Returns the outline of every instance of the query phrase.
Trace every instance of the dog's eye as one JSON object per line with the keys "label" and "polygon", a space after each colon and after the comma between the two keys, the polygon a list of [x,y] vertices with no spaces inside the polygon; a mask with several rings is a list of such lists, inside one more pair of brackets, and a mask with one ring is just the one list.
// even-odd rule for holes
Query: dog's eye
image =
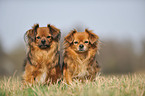
{"label": "dog's eye", "polygon": [[47,36],[47,38],[50,38],[52,36]]}
{"label": "dog's eye", "polygon": [[78,44],[77,40],[76,42],[75,40],[74,44]]}
{"label": "dog's eye", "polygon": [[88,41],[83,42],[86,43],[88,43]]}
{"label": "dog's eye", "polygon": [[37,39],[40,39],[40,36],[38,36]]}

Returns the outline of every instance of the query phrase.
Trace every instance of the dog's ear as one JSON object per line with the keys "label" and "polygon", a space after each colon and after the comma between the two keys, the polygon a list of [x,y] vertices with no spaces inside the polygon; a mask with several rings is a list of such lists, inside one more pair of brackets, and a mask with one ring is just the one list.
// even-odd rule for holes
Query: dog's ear
{"label": "dog's ear", "polygon": [[61,33],[59,29],[52,25],[48,24],[47,26],[50,30],[51,36],[52,34],[53,39],[55,39],[59,40],[61,35]]}
{"label": "dog's ear", "polygon": [[39,27],[39,24],[35,24],[32,28],[33,29],[28,30],[25,34],[24,37],[25,35],[24,39],[26,42],[26,36],[28,40],[28,43],[36,41],[35,40],[37,32],[37,28]]}
{"label": "dog's ear", "polygon": [[75,28],[74,30],[73,30],[64,38],[67,42],[72,43],[74,39],[73,34],[77,32]]}
{"label": "dog's ear", "polygon": [[39,24],[34,24],[34,26],[32,27],[34,31],[34,33],[37,33],[37,28],[39,28]]}
{"label": "dog's ear", "polygon": [[98,41],[99,38],[98,35],[94,34],[91,30],[85,29],[85,33],[86,31],[89,35],[89,40],[91,44],[93,44]]}

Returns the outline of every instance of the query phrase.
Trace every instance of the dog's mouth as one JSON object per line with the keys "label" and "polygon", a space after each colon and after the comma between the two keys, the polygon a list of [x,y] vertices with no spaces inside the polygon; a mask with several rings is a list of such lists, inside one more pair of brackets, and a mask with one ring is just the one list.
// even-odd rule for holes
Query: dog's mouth
{"label": "dog's mouth", "polygon": [[79,51],[84,52],[82,51],[86,51],[83,49],[79,49]]}
{"label": "dog's mouth", "polygon": [[85,49],[83,48],[79,48],[79,50],[77,51],[81,52],[85,52]]}
{"label": "dog's mouth", "polygon": [[39,45],[39,48],[44,49],[49,48],[51,46],[49,45]]}

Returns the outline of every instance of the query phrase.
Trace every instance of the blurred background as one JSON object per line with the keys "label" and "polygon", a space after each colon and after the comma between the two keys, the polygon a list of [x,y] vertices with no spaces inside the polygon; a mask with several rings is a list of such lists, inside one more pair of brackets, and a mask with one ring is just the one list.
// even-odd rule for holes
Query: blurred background
{"label": "blurred background", "polygon": [[8,76],[13,75],[15,71],[17,75],[22,75],[23,63],[26,53],[26,48],[25,43],[23,39],[24,33],[31,28],[34,24],[39,23],[40,27],[45,26],[49,24],[55,25],[57,28],[61,29],[62,35],[61,42],[63,41],[63,37],[71,30],[75,28],[79,31],[84,31],[86,27],[91,30],[95,33],[100,36],[101,46],[100,53],[97,57],[100,64],[102,68],[102,73],[106,74],[111,73],[122,73],[143,72],[145,68],[145,0],[39,0],[41,1],[35,0],[0,0],[0,76]]}

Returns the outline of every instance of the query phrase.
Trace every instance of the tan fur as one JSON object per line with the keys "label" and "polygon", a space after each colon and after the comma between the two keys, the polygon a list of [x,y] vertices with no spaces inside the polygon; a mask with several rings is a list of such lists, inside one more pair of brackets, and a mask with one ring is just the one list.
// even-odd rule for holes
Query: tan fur
{"label": "tan fur", "polygon": [[[84,80],[85,79],[89,79],[93,80],[100,69],[96,61],[96,57],[95,57],[98,50],[99,37],[97,35],[86,29],[85,32],[78,32],[75,30],[72,31],[65,37],[64,42],[65,46],[64,51],[64,55],[63,72],[63,77],[69,85],[69,83],[71,83],[73,78],[76,78]],[[79,47],[80,45],[84,45],[84,51],[80,51]],[[76,45],[75,43],[76,41]]]}
{"label": "tan fur", "polygon": [[[28,39],[28,50],[27,57],[25,63],[25,70],[23,75],[24,83],[32,84],[37,83],[43,83],[43,84],[48,82],[49,81],[56,82],[61,77],[61,73],[59,61],[59,37],[60,33],[59,29],[58,29],[51,25],[51,27],[50,25],[47,27],[38,27],[40,25],[37,25],[37,29],[36,31],[35,24],[33,28],[33,29],[28,30],[26,34],[26,36]],[[42,42],[40,41],[45,40],[46,40],[45,44],[50,46],[45,48],[45,45],[43,48],[43,46],[40,47],[41,44],[42,46]],[[53,37],[54,34],[52,33],[57,33],[58,37]],[[35,38],[39,36],[41,38],[35,39]],[[53,30],[49,28],[49,27],[53,28]],[[47,37],[47,36],[52,36],[48,38]],[[54,32],[54,31],[58,31],[59,32]],[[51,31],[53,32],[50,32]],[[34,33],[35,32],[37,33]]]}

